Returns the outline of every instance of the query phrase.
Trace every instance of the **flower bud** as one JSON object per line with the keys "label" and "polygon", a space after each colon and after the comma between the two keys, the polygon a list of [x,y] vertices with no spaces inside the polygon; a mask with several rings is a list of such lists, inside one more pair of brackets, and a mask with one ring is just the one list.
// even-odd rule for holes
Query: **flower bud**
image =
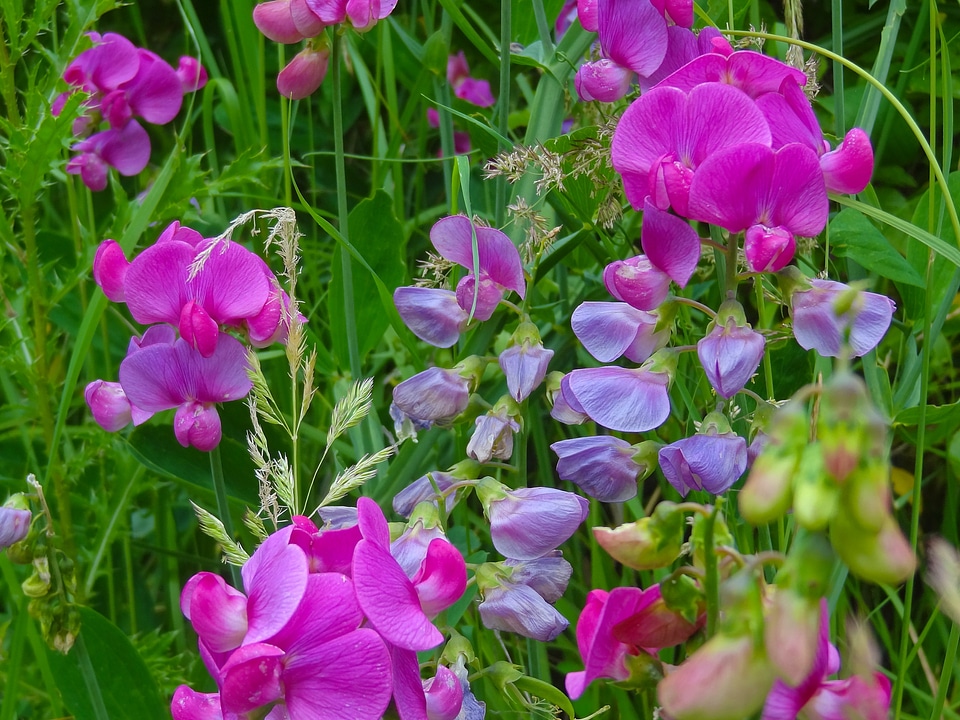
{"label": "flower bud", "polygon": [[670,277],[654,265],[646,255],[640,255],[624,260],[618,260],[606,266],[603,275],[603,280],[608,292],[617,299],[643,311],[654,311],[666,298],[669,291]]}
{"label": "flower bud", "polygon": [[796,243],[793,233],[781,226],[773,227],[757,224],[748,228],[745,233],[744,247],[748,269],[752,272],[777,272],[790,263],[795,253]]}
{"label": "flower bud", "polygon": [[519,410],[512,399],[508,398],[511,409],[499,403],[488,413],[476,419],[476,429],[466,448],[467,455],[481,463],[487,462],[494,458],[505,460],[509,460],[513,453],[514,433],[520,432],[520,425],[514,418],[519,416]]}
{"label": "flower bud", "polygon": [[684,526],[683,513],[677,510],[675,504],[667,501],[658,504],[652,515],[613,529],[604,527],[596,527],[592,528],[595,539],[611,557],[626,566],[638,570],[658,569],[670,565],[680,554],[683,542]]}
{"label": "flower bud", "polygon": [[871,435],[883,444],[886,433],[885,424],[878,418],[869,401],[865,384],[859,377],[849,372],[843,372],[832,377],[825,385],[821,394],[817,428],[817,438],[821,448],[825,470],[839,483],[844,483],[849,475],[859,464],[868,439],[867,421],[872,420]]}
{"label": "flower bud", "polygon": [[446,667],[438,664],[435,677],[422,681],[426,704],[427,720],[455,720],[460,712],[464,699],[464,695],[460,681],[453,671]]}
{"label": "flower bud", "polygon": [[279,73],[277,79],[277,88],[281,95],[292,100],[299,100],[308,97],[318,89],[324,80],[328,68],[330,49],[326,47],[316,49],[308,47],[296,55]]}
{"label": "flower bud", "polygon": [[794,478],[793,499],[794,515],[799,526],[809,530],[824,530],[837,513],[839,501],[839,490],[835,482],[825,471],[821,449],[817,442],[808,445],[804,450]]}
{"label": "flower bud", "polygon": [[7,548],[23,540],[29,533],[32,516],[26,497],[21,492],[9,497],[0,509],[0,549]]}
{"label": "flower bud", "polygon": [[754,462],[738,499],[741,513],[746,520],[755,525],[767,524],[782,516],[791,507],[792,495],[792,481],[808,438],[808,419],[803,406],[797,402],[791,402],[773,413],[765,446]]}
{"label": "flower bud", "polygon": [[837,193],[856,194],[862,192],[870,181],[874,165],[873,153],[868,134],[859,128],[852,128],[838,147],[820,157],[820,165],[828,191]]}
{"label": "flower bud", "polygon": [[124,280],[130,264],[118,242],[111,240],[105,240],[98,246],[93,263],[93,276],[96,283],[100,286],[107,298],[113,302],[125,302]]}
{"label": "flower bud", "polygon": [[450,422],[468,407],[470,391],[470,380],[457,370],[432,367],[398,384],[393,390],[393,402],[397,409],[416,423]]}
{"label": "flower bud", "polygon": [[513,335],[513,344],[502,352],[499,357],[499,364],[505,376],[510,394],[516,402],[522,402],[542,383],[545,377],[548,365],[554,354],[554,350],[544,349],[537,328],[531,323],[524,321]]}
{"label": "flower bud", "polygon": [[765,341],[762,335],[753,330],[746,322],[742,306],[736,301],[728,300],[720,308],[706,336],[697,343],[698,357],[711,385],[721,397],[729,399],[742,390],[758,368],[764,352]]}
{"label": "flower bud", "polygon": [[569,626],[569,622],[531,586],[522,582],[512,582],[502,564],[486,563],[476,570],[477,585],[482,597],[479,607],[480,616],[484,626],[490,629],[512,632],[544,642],[552,641]]}
{"label": "flower bud", "polygon": [[656,444],[648,440],[635,447],[623,440],[610,436],[594,436],[564,440],[552,444],[551,448],[558,456],[557,473],[561,479],[575,483],[587,494],[603,502],[623,502],[636,496],[638,483],[656,468]]}
{"label": "flower bud", "polygon": [[747,459],[746,440],[731,431],[729,423],[721,413],[713,412],[704,419],[699,433],[689,438],[685,438],[661,448],[659,452],[660,467],[668,481],[684,496],[692,489],[705,490],[715,495],[724,493],[738,480],[746,469]]}
{"label": "flower bud", "polygon": [[874,460],[860,465],[849,475],[841,493],[841,512],[850,514],[853,520],[868,532],[875,533],[881,530],[891,512],[891,499],[890,466],[885,460]]}
{"label": "flower bud", "polygon": [[837,554],[855,576],[873,582],[897,586],[908,579],[916,569],[917,560],[909,543],[892,515],[887,515],[879,532],[875,533],[867,532],[845,513],[838,513],[830,524],[830,540]]}
{"label": "flower bud", "polygon": [[583,63],[577,71],[574,80],[576,91],[581,100],[587,102],[595,100],[602,102],[611,103],[623,98],[630,90],[634,72],[606,58],[602,58],[596,61]]}

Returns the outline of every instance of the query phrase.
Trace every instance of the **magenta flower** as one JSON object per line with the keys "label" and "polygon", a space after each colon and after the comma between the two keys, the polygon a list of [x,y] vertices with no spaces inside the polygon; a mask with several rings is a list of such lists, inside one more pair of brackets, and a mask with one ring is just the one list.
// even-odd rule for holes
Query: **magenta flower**
{"label": "magenta flower", "polygon": [[417,651],[436,647],[444,638],[430,620],[459,599],[466,587],[466,567],[460,552],[444,539],[435,539],[430,542],[425,557],[415,575],[410,579],[390,552],[390,536],[386,519],[376,503],[366,498],[360,498],[357,503],[360,528],[363,538],[355,548],[353,562],[353,579],[359,604],[367,618],[387,642],[403,649]]}
{"label": "magenta flower", "polygon": [[488,81],[474,78],[469,75],[469,69],[464,52],[460,51],[457,55],[449,55],[447,67],[447,80],[453,89],[455,96],[472,104],[481,107],[491,107],[495,102]]}
{"label": "magenta flower", "polygon": [[669,293],[670,277],[660,269],[645,255],[639,255],[625,260],[616,260],[607,265],[603,273],[604,284],[609,293],[617,299],[639,310],[646,311],[656,310],[664,301]]}
{"label": "magenta flower", "polygon": [[464,693],[459,679],[455,673],[445,666],[438,665],[434,677],[421,681],[419,664],[415,652],[397,647],[390,648],[393,665],[394,699],[398,715],[405,720],[455,720],[459,715],[463,703]]}
{"label": "magenta flower", "polygon": [[318,48],[307,47],[291,59],[278,75],[276,83],[279,94],[292,100],[300,100],[308,97],[320,87],[326,75],[328,67],[330,54],[330,49],[324,45]]}
{"label": "magenta flower", "polygon": [[629,69],[642,77],[652,74],[660,65],[664,58],[667,48],[667,22],[655,6],[646,0],[640,2],[633,0],[597,0],[597,30],[604,55],[621,67]]}
{"label": "magenta flower", "polygon": [[[787,145],[775,151],[766,146],[755,143],[746,143],[721,150],[707,158],[697,171],[690,184],[689,217],[722,227],[735,234],[759,226],[761,237],[777,231],[780,238],[796,235],[814,237],[824,229],[828,214],[828,201],[822,172],[815,152],[808,147],[797,143]],[[774,262],[781,267],[789,261],[786,254],[781,252]]]}
{"label": "magenta flower", "polygon": [[585,62],[578,69],[574,80],[577,93],[581,100],[589,102],[594,100],[611,103],[621,99],[629,92],[634,74],[632,70],[622,67],[608,58],[602,58],[593,62]]}
{"label": "magenta flower", "polygon": [[612,362],[623,356],[634,362],[641,363],[666,344],[670,335],[670,329],[655,330],[659,319],[657,314],[639,310],[623,302],[597,302],[587,301],[576,307],[571,318],[571,328],[578,339],[592,356],[600,362]]}
{"label": "magenta flower", "polygon": [[788,264],[793,258],[796,247],[796,242],[792,232],[782,227],[769,228],[763,225],[753,225],[746,230],[744,244],[744,250],[748,269],[752,272],[777,272]]}
{"label": "magenta flower", "polygon": [[549,447],[558,455],[557,473],[562,480],[573,482],[589,495],[603,502],[623,502],[636,496],[638,478],[647,469],[634,460],[635,448],[624,440],[610,436],[592,436],[565,440],[554,443]]}
{"label": "magenta flower", "polygon": [[489,478],[484,478],[476,488],[490,524],[491,539],[497,551],[508,558],[518,560],[532,560],[545,555],[570,538],[587,516],[590,504],[583,498],[572,493],[545,487],[520,488],[513,490]]}
{"label": "magenta flower", "polygon": [[303,550],[308,562],[309,573],[332,572],[350,576],[354,549],[362,538],[355,516],[349,525],[337,527],[327,523],[321,531],[309,518],[302,516],[293,516],[292,521],[294,528],[290,537],[290,543],[298,546]]}
{"label": "magenta flower", "polygon": [[696,33],[686,27],[671,25],[667,27],[668,40],[667,51],[663,61],[657,70],[645,78],[640,78],[641,92],[646,92],[696,58],[707,53],[716,52],[726,55],[732,54],[733,49],[717,28],[706,26]]}
{"label": "magenta flower", "polygon": [[554,354],[553,350],[544,348],[537,333],[537,338],[526,338],[504,350],[499,357],[499,365],[505,376],[510,396],[517,402],[523,402],[544,380],[549,363]]}
{"label": "magenta flower", "polygon": [[705,336],[697,344],[698,357],[711,385],[720,396],[729,399],[742,390],[758,368],[763,356],[765,344],[764,337],[747,324],[741,306],[735,301],[727,301],[721,308]]}
{"label": "magenta flower", "polygon": [[467,323],[468,313],[458,303],[456,294],[452,291],[438,288],[414,287],[398,287],[393,294],[394,303],[402,319],[407,326],[417,337],[434,346],[445,348],[453,346],[458,340]]}
{"label": "magenta flower", "polygon": [[639,650],[616,639],[614,635],[614,628],[635,614],[655,599],[652,588],[644,591],[634,587],[618,587],[609,592],[599,589],[592,590],[587,597],[587,602],[577,623],[577,645],[585,666],[585,670],[567,673],[565,684],[568,695],[574,699],[579,698],[594,679],[606,678],[618,681],[624,681],[631,675],[625,661],[627,655],[637,654]]}
{"label": "magenta flower", "polygon": [[[504,293],[513,289],[522,299],[525,294],[525,284],[522,263],[517,249],[506,235],[497,229],[473,225],[472,221],[464,215],[445,217],[435,223],[430,232],[431,241],[442,257],[467,269],[469,273],[459,283],[457,289],[457,299],[462,309],[482,321],[489,319]],[[478,255],[478,267],[474,269],[473,252],[473,230],[475,230]],[[475,270],[479,270],[479,276],[473,274]]]}
{"label": "magenta flower", "polygon": [[813,666],[809,674],[796,687],[792,687],[780,680],[775,681],[763,707],[762,720],[791,720],[810,717],[820,720],[845,720],[852,717],[862,718],[866,720],[883,720],[888,717],[891,693],[889,680],[882,672],[874,672],[872,677],[855,675],[843,680],[826,680],[828,676],[839,671],[840,663],[839,653],[829,641],[829,621],[825,604],[823,600],[818,645]]}
{"label": "magenta flower", "polygon": [[130,424],[139,425],[152,417],[153,413],[144,411],[132,405],[127,397],[120,383],[101,380],[95,380],[87,385],[84,392],[85,400],[95,421],[105,430],[109,432],[116,432]]}
{"label": "magenta flower", "polygon": [[[291,8],[291,0],[270,0],[254,5],[253,14],[254,23],[260,32],[272,41],[284,44],[292,44],[302,41],[305,37],[294,20]],[[318,16],[307,6],[308,10],[314,17]]]}
{"label": "magenta flower", "polygon": [[718,413],[711,413],[702,423],[700,433],[677,441],[660,449],[659,454],[660,466],[666,478],[683,497],[691,490],[704,490],[716,496],[725,492],[737,481],[746,469],[747,461],[747,448],[745,439],[731,431],[727,420]]}
{"label": "magenta flower", "polygon": [[150,141],[146,131],[134,120],[130,120],[120,129],[109,129],[94,134],[73,145],[72,151],[78,153],[67,163],[66,172],[70,174],[79,174],[85,185],[96,192],[106,188],[108,168],[112,167],[125,176],[133,176],[141,172],[149,162],[150,152]]}
{"label": "magenta flower", "polygon": [[655,355],[638,369],[607,367],[574,370],[565,377],[560,389],[568,405],[583,412],[598,424],[609,429],[625,432],[645,432],[660,426],[670,415],[670,404],[668,390],[672,371],[668,365],[676,363],[663,356]]}
{"label": "magenta flower", "polygon": [[157,343],[146,346],[128,355],[119,367],[120,383],[131,404],[144,411],[155,412],[175,408],[174,431],[178,441],[184,448],[191,445],[203,451],[212,450],[221,440],[220,419],[214,404],[243,398],[249,391],[253,384],[247,376],[246,350],[240,342],[222,333],[216,349],[209,357],[204,357],[181,338],[172,344]]}
{"label": "magenta flower", "polygon": [[697,266],[700,256],[700,241],[696,232],[687,221],[660,209],[648,197],[644,203],[643,223],[641,233],[641,245],[646,255],[655,266],[667,275],[682,288],[686,286]]}
{"label": "magenta flower", "polygon": [[490,629],[512,632],[544,642],[552,641],[568,627],[569,623],[552,605],[562,596],[572,573],[572,566],[556,551],[549,555],[525,562],[510,561],[484,564],[478,571],[478,582],[482,595],[479,611],[483,625]]}
{"label": "magenta flower", "polygon": [[[892,300],[880,294],[856,291],[844,284],[828,280],[810,279],[810,288],[793,291],[790,299],[794,334],[799,344],[806,350],[814,349],[821,355],[828,357],[838,357],[845,345],[849,345],[853,357],[860,357],[876,347],[887,331],[896,307]],[[849,298],[849,293],[857,293],[851,302],[844,302],[845,311],[838,313],[838,301],[843,297]]]}
{"label": "magenta flower", "polygon": [[765,93],[778,91],[785,78],[792,78],[797,85],[805,85],[806,77],[801,71],[788,65],[777,59],[754,51],[742,50],[729,54],[714,52],[701,55],[685,65],[662,81],[659,87],[673,87],[688,93],[700,85],[718,83],[731,85],[754,99]]}
{"label": "magenta flower", "polygon": [[671,206],[680,215],[686,216],[691,181],[698,168],[710,157],[725,148],[745,143],[770,144],[770,131],[766,120],[754,102],[734,88],[713,81],[687,90],[660,85],[641,95],[624,113],[615,131],[611,147],[613,167],[622,175],[626,197],[635,209],[640,209],[649,195],[660,210]]}
{"label": "magenta flower", "polygon": [[206,71],[196,58],[188,56],[181,56],[178,62],[176,73],[181,83],[181,88],[184,94],[195,92],[205,87],[208,81],[208,75]]}

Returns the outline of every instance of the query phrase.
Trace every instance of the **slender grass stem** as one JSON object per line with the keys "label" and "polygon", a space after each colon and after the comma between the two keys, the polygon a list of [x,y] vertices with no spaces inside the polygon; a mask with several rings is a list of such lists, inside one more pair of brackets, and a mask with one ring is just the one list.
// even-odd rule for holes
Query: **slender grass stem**
{"label": "slender grass stem", "polygon": [[722,498],[717,498],[717,503],[706,520],[706,525],[704,531],[704,561],[705,565],[704,586],[706,596],[707,614],[706,634],[708,638],[715,634],[719,617],[719,583],[718,560],[715,550],[715,543],[714,534],[716,522],[722,503]]}
{"label": "slender grass stem", "polygon": [[953,669],[960,640],[960,625],[954,622],[947,642],[945,655],[935,697],[932,711],[930,715],[930,720],[938,720],[942,717],[942,713],[953,674]]}
{"label": "slender grass stem", "polygon": [[[210,451],[210,459],[211,473],[217,504],[219,517],[224,526],[225,532],[230,538],[234,537],[232,522],[227,495],[219,445]],[[242,581],[238,567],[231,564],[230,568],[231,578],[236,588],[242,587]]]}
{"label": "slender grass stem", "polygon": [[[512,0],[501,0],[500,66],[498,128],[499,134],[505,138],[509,135],[509,114],[511,90],[511,64],[510,47],[512,40]],[[506,177],[498,177],[496,187],[495,224],[501,228],[504,222],[509,195],[509,189]],[[502,142],[499,149],[503,151],[507,149]]]}

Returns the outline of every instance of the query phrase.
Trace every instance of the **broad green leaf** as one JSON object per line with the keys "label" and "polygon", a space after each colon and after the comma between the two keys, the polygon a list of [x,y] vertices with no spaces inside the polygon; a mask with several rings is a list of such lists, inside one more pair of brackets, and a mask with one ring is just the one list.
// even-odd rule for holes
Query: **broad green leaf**
{"label": "broad green leaf", "polygon": [[[393,200],[384,192],[380,191],[373,197],[360,202],[349,215],[349,236],[354,246],[387,287],[391,290],[404,282],[405,272],[403,253],[405,239],[402,227],[393,212]],[[353,302],[361,358],[375,347],[389,324],[388,316],[379,303],[370,301],[377,295],[377,287],[371,273],[358,262],[353,261]],[[346,341],[347,334],[344,301],[343,279],[339,271],[342,248],[338,247],[332,256],[333,277],[330,283],[328,304],[334,349],[341,359],[345,360],[348,356]]]}
{"label": "broad green leaf", "polygon": [[65,704],[77,720],[109,718],[109,720],[164,720],[169,717],[169,704],[161,697],[153,678],[143,660],[128,638],[117,626],[90,608],[80,607],[82,645],[79,640],[66,656],[52,650],[48,651],[49,661]]}
{"label": "broad green leaf", "polygon": [[[960,426],[960,402],[939,406],[930,405],[926,407],[925,424],[930,425],[946,423],[954,427]],[[916,426],[920,421],[921,406],[915,406],[901,411],[894,417],[894,425]]]}
{"label": "broad green leaf", "polygon": [[881,232],[862,214],[854,210],[848,208],[843,210],[830,222],[829,233],[831,251],[837,256],[850,258],[867,269],[893,281],[923,288],[923,278],[890,244]]}

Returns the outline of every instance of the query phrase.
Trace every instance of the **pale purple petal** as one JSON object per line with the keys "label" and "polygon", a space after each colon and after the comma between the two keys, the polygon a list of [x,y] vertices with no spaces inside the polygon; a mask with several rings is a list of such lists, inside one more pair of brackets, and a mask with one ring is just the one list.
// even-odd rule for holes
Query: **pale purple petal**
{"label": "pale purple petal", "polygon": [[[419,478],[395,495],[392,504],[395,512],[404,517],[409,517],[418,503],[426,501],[436,503],[438,489],[441,494],[457,481],[451,474],[440,472],[433,472]],[[445,497],[445,508],[449,512],[456,499],[456,494],[452,494]],[[433,488],[435,482],[437,490]]]}
{"label": "pale purple petal", "polygon": [[591,436],[582,438],[574,438],[553,443],[550,447],[558,455],[557,472],[560,479],[576,483],[587,494],[603,502],[623,502],[637,495],[637,479],[642,469],[632,458],[635,451],[631,445],[624,440],[610,436]]}
{"label": "pale purple petal", "polygon": [[393,294],[394,303],[402,319],[409,329],[419,338],[437,347],[447,348],[455,345],[468,318],[467,312],[458,305],[456,293],[446,289],[419,287],[398,287]]}
{"label": "pale purple petal", "polygon": [[724,435],[697,435],[682,439],[660,449],[659,454],[661,468],[667,480],[684,496],[692,489],[703,490],[715,495],[724,493],[737,481],[746,469],[747,451],[745,439],[732,433]]}
{"label": "pale purple petal", "polygon": [[510,579],[512,583],[527,585],[535,591],[548,603],[555,603],[565,592],[573,571],[571,564],[564,559],[560,550],[556,550],[541,557],[526,561],[508,559],[503,563],[507,567],[512,568]]}
{"label": "pale purple petal", "polygon": [[531,345],[527,340],[519,345],[514,345],[504,350],[499,357],[499,364],[506,378],[507,384],[511,397],[518,402],[525,400],[544,380],[549,363],[554,355],[554,351],[544,348],[541,344]]}
{"label": "pale purple petal", "polygon": [[455,371],[434,367],[420,373],[402,382],[394,388],[393,401],[400,410],[411,418],[421,421],[436,421],[451,420],[465,410],[469,401],[468,381]]}
{"label": "pale purple petal", "polygon": [[460,279],[455,294],[457,303],[466,318],[472,310],[474,319],[483,322],[491,318],[503,297],[504,293],[500,286],[482,271],[479,285],[476,281],[476,276],[469,274]]}
{"label": "pale purple petal", "polygon": [[84,392],[84,397],[94,419],[103,429],[109,432],[116,432],[132,422],[132,407],[119,383],[96,380],[87,385]]}
{"label": "pale purple petal", "polygon": [[489,629],[513,632],[526,637],[546,642],[554,640],[569,626],[569,622],[557,610],[530,587],[524,584],[508,584],[487,590],[479,607],[480,617],[484,626]]}
{"label": "pale purple petal", "polygon": [[600,302],[586,301],[576,308],[571,318],[571,326],[574,333],[590,354],[600,362],[611,362],[625,355],[634,362],[642,363],[657,350],[664,346],[669,338],[669,330],[656,331],[658,317],[654,314],[637,309],[623,302]]}
{"label": "pale purple petal", "polygon": [[611,429],[626,432],[645,432],[660,426],[670,415],[670,404],[668,392],[669,376],[664,372],[655,372],[642,369],[631,369],[616,367],[573,370],[568,376],[570,389],[587,415],[598,424]]}
{"label": "pale purple petal", "polygon": [[849,341],[855,357],[860,357],[876,347],[888,329],[896,306],[888,297],[876,293],[862,292],[847,312],[838,317],[835,306],[840,295],[850,290],[849,286],[832,281],[815,279],[810,281],[813,287],[809,290],[794,292],[791,299],[794,334],[799,344],[806,350],[816,349],[819,354],[829,357],[839,356],[845,332],[849,331]]}
{"label": "pale purple petal", "polygon": [[763,356],[765,345],[764,337],[749,327],[737,325],[734,319],[730,318],[724,326],[716,326],[696,344],[698,357],[710,383],[720,396],[729,399],[741,390],[755,373]]}
{"label": "pale purple petal", "polygon": [[533,487],[508,491],[506,497],[493,500],[485,508],[490,524],[491,539],[497,551],[508,558],[520,560],[532,560],[554,550],[573,535],[589,513],[589,502],[573,493],[551,488]]}
{"label": "pale purple petal", "polygon": [[32,516],[30,510],[13,507],[0,507],[0,551],[26,538],[29,533]]}

